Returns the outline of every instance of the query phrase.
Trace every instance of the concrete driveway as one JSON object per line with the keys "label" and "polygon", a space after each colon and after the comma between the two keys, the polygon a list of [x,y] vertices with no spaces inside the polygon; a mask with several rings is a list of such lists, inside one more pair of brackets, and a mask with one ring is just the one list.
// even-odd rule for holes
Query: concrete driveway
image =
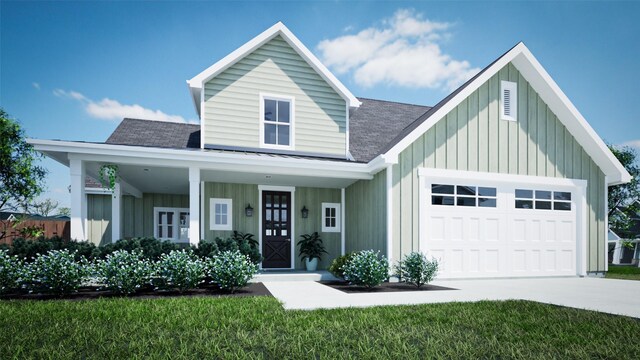
{"label": "concrete driveway", "polygon": [[468,302],[484,300],[509,300],[513,299],[528,300],[570,307],[597,311],[640,318],[640,281],[593,278],[568,277],[564,278],[498,279],[466,280],[446,280],[434,281],[432,284],[457,289],[438,291],[369,293],[347,294],[316,282],[308,281],[264,282],[264,284],[274,296],[282,302],[285,309],[302,309],[309,310],[323,308],[362,307],[385,305],[401,305],[450,302]]}

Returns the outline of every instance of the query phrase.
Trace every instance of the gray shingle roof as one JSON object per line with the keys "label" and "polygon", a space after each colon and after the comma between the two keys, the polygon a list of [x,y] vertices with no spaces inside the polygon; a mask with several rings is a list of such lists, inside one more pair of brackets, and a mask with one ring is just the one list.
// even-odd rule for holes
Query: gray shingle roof
{"label": "gray shingle roof", "polygon": [[[431,107],[363,98],[358,99],[363,103],[360,107],[350,113],[350,151],[355,160],[359,162],[367,162],[379,155],[382,148],[410,123],[430,109]],[[182,149],[189,148],[200,148],[200,129],[199,125],[125,118],[108,138],[106,144]]]}
{"label": "gray shingle roof", "polygon": [[363,104],[358,108],[351,111],[349,122],[349,131],[350,151],[355,160],[361,162],[368,162],[380,154],[382,149],[400,133],[405,128],[421,115],[428,111],[431,107],[363,98],[358,98]]}
{"label": "gray shingle roof", "polygon": [[125,118],[109,137],[106,142],[107,144],[128,145],[165,148],[183,149],[186,148],[200,148],[200,126],[196,124],[188,124],[159,121],[135,119]]}

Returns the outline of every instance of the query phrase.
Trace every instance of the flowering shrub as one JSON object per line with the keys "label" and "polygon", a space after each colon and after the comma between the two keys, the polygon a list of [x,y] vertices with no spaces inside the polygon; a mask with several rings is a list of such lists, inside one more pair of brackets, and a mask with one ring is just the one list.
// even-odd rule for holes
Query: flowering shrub
{"label": "flowering shrub", "polygon": [[210,278],[212,283],[216,284],[222,289],[232,292],[245,286],[248,282],[258,271],[258,265],[253,263],[249,257],[236,250],[237,251],[222,251],[213,258],[209,260],[208,265],[207,273]]}
{"label": "flowering shrub", "polygon": [[356,254],[354,253],[348,253],[346,254],[338,257],[333,260],[328,270],[333,275],[337,278],[344,279],[344,277],[343,266],[350,261],[350,259]]}
{"label": "flowering shrub", "polygon": [[396,274],[401,280],[414,285],[419,288],[419,287],[432,281],[437,274],[439,265],[437,259],[428,259],[425,254],[418,252],[412,252],[404,257],[404,259],[398,262],[395,267]]}
{"label": "flowering shrub", "polygon": [[65,249],[63,250],[50,250],[48,253],[39,255],[33,259],[32,263],[25,265],[22,277],[24,284],[30,292],[37,291],[61,295],[70,293],[77,290],[80,286],[88,277],[91,273],[91,267],[87,260],[83,257],[78,261],[75,260],[75,252],[71,253]]}
{"label": "flowering shrub", "polygon": [[389,266],[387,260],[384,256],[380,257],[379,252],[375,252],[372,250],[367,250],[356,253],[352,257],[342,268],[345,280],[354,285],[364,286],[368,288],[372,288],[379,285],[388,278],[388,270]]}
{"label": "flowering shrub", "polygon": [[104,260],[99,260],[96,265],[96,272],[99,281],[104,283],[106,287],[118,294],[130,294],[149,282],[153,274],[153,266],[151,262],[143,257],[142,252],[138,251],[130,252],[123,250],[118,250],[108,255]]}
{"label": "flowering shrub", "polygon": [[19,288],[20,284],[20,277],[23,264],[21,260],[19,260],[17,256],[10,256],[7,250],[0,250],[0,293],[7,292]]}
{"label": "flowering shrub", "polygon": [[161,255],[160,259],[156,264],[156,272],[157,280],[154,280],[154,284],[164,288],[175,288],[182,292],[196,287],[203,281],[205,268],[203,262],[196,256],[193,253],[182,250],[178,251],[174,250],[167,254]]}

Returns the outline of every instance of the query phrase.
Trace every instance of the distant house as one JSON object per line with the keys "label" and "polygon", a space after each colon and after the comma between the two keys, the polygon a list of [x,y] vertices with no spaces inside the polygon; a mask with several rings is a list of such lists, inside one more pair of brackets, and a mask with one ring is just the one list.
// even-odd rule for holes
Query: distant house
{"label": "distant house", "polygon": [[[518,277],[602,274],[607,270],[607,187],[630,181],[629,174],[524,44],[517,44],[433,107],[355,97],[286,26],[279,22],[188,81],[189,95],[200,119],[200,125],[124,119],[104,143],[30,139],[37,150],[71,169],[71,238],[102,244],[133,236],[147,236],[197,245],[200,241],[229,236],[233,230],[256,234],[263,257],[261,269],[300,269],[304,265],[296,259],[296,243],[302,234],[319,232],[328,252],[319,266],[325,268],[342,253],[372,248],[394,261],[414,250],[426,252],[442,261],[441,278]],[[105,165],[117,170],[118,178],[112,189],[86,183],[87,176],[97,179]]]}
{"label": "distant house", "polygon": [[[631,227],[627,230],[613,229],[613,233],[617,236],[613,237],[615,238],[609,237],[609,246],[611,254],[610,257],[610,261],[614,264],[626,264],[639,265],[640,253],[640,212],[635,214],[631,219],[633,223]],[[621,241],[628,241],[632,243],[632,247],[626,247],[621,245]]]}

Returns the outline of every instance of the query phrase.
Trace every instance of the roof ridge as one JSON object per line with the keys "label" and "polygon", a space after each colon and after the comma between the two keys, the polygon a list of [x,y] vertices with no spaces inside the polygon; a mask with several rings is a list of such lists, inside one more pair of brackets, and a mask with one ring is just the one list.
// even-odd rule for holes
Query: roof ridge
{"label": "roof ridge", "polygon": [[434,106],[416,104],[397,101],[387,100],[380,99],[376,99],[364,97],[357,96],[358,99],[383,102],[399,104],[403,105],[407,105],[421,107],[431,108]]}
{"label": "roof ridge", "polygon": [[150,119],[146,119],[134,118],[124,117],[121,122],[126,120],[143,121],[153,122],[162,123],[174,124],[183,125],[200,126],[200,124],[196,124],[181,122],[169,121]]}

